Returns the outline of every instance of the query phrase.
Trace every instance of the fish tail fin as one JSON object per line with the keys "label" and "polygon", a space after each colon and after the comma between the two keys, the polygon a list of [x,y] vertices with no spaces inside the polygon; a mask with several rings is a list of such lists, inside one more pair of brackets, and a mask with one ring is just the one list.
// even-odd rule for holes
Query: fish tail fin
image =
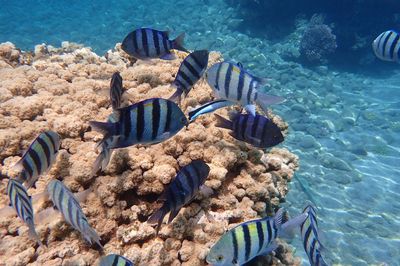
{"label": "fish tail fin", "polygon": [[106,147],[103,146],[105,145],[102,145],[102,149],[100,153],[97,157],[94,163],[94,165],[92,171],[92,175],[96,175],[99,171],[104,171],[109,163],[111,158],[112,150]]}
{"label": "fish tail fin", "polygon": [[296,232],[304,222],[307,219],[308,215],[307,213],[303,213],[283,223],[280,227],[278,234],[279,236],[284,238],[291,239],[295,236]]}
{"label": "fish tail fin", "polygon": [[92,244],[93,242],[97,243],[98,246],[102,249],[104,248],[100,242],[101,239],[95,230],[86,222],[84,232],[85,230],[84,236],[87,241]]}
{"label": "fish tail fin", "polygon": [[28,233],[31,238],[36,240],[40,247],[43,247],[44,246],[39,237],[34,227],[34,223],[33,220],[29,219],[27,222],[27,224],[29,229]]}
{"label": "fish tail fin", "polygon": [[186,52],[188,52],[188,50],[187,50],[183,47],[184,43],[184,41],[185,33],[181,33],[177,38],[172,41],[172,48],[178,50]]}
{"label": "fish tail fin", "polygon": [[175,86],[176,87],[177,87],[176,91],[175,92],[169,99],[169,100],[179,103],[181,102],[181,96],[183,92],[179,87]]}
{"label": "fish tail fin", "polygon": [[269,104],[270,105],[283,103],[285,100],[286,99],[280,96],[270,95],[263,93],[258,92],[257,97],[256,103],[261,107],[264,112],[267,112]]}
{"label": "fish tail fin", "polygon": [[219,127],[227,129],[231,129],[233,128],[233,124],[232,122],[217,114],[214,114],[217,119],[217,121],[215,125],[217,127]]}
{"label": "fish tail fin", "polygon": [[89,125],[90,125],[92,129],[103,134],[105,137],[108,136],[114,135],[115,131],[115,123],[102,122],[94,121],[89,121]]}
{"label": "fish tail fin", "polygon": [[147,222],[148,223],[153,224],[157,224],[156,231],[157,236],[159,231],[161,224],[164,218],[168,211],[166,207],[162,206],[164,207],[162,207],[150,216]]}

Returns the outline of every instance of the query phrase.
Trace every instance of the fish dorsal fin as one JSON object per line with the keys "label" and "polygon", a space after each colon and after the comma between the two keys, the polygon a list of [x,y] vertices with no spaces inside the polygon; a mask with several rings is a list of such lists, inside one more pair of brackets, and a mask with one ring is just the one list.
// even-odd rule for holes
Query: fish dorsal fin
{"label": "fish dorsal fin", "polygon": [[243,68],[243,64],[241,62],[237,62],[236,65],[241,68]]}

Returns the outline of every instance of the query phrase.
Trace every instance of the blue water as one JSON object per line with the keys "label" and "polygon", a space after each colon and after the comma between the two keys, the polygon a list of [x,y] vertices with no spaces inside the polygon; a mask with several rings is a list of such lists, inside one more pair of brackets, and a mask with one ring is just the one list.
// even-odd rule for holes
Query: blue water
{"label": "blue water", "polygon": [[[323,233],[327,257],[330,262],[351,265],[370,265],[385,262],[390,265],[400,265],[400,223],[398,217],[400,210],[400,133],[400,73],[393,67],[385,76],[361,74],[356,74],[356,68],[344,70],[321,67],[308,68],[283,56],[298,44],[298,35],[294,33],[277,40],[270,40],[267,35],[255,37],[247,30],[238,31],[239,19],[236,11],[222,0],[208,1],[184,0],[178,1],[0,1],[0,42],[11,41],[23,50],[33,50],[34,45],[44,42],[58,47],[65,40],[82,43],[101,55],[110,49],[130,31],[138,27],[147,26],[159,29],[169,29],[175,37],[181,32],[186,32],[186,46],[190,49],[206,48],[221,51],[225,57],[238,61],[258,75],[272,78],[270,92],[287,97],[288,102],[272,108],[290,124],[290,133],[283,146],[300,156],[301,165],[291,185],[286,205],[294,215],[304,207],[306,201],[313,201],[319,208],[320,229]],[[303,258],[305,265],[309,265],[299,240],[292,240],[297,254]],[[378,73],[380,69],[374,70],[372,65],[370,73]]]}

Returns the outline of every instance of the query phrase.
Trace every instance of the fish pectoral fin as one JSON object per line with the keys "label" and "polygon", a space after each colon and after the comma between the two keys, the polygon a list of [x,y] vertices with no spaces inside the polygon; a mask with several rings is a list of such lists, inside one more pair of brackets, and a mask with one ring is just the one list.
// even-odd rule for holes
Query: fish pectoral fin
{"label": "fish pectoral fin", "polygon": [[175,55],[171,53],[168,53],[159,58],[166,60],[172,60],[176,59],[176,56]]}
{"label": "fish pectoral fin", "polygon": [[266,248],[260,251],[259,255],[260,255],[264,256],[269,254],[273,251],[277,249],[279,246],[277,242],[276,241],[272,241]]}
{"label": "fish pectoral fin", "polygon": [[247,113],[252,115],[253,116],[257,115],[256,114],[256,109],[255,105],[251,104],[248,105],[247,106],[246,104],[245,109]]}
{"label": "fish pectoral fin", "polygon": [[247,136],[247,138],[248,138],[254,143],[258,145],[261,145],[261,139],[256,138],[251,136]]}

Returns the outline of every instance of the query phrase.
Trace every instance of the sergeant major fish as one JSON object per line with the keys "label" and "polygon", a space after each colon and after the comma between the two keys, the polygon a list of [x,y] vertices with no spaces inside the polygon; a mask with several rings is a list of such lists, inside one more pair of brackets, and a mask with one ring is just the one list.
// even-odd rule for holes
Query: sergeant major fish
{"label": "sergeant major fish", "polygon": [[302,223],[300,228],[301,230],[301,234],[303,241],[303,245],[311,266],[326,266],[328,265],[323,258],[321,253],[324,248],[319,239],[318,227],[318,223],[316,217],[316,211],[313,206],[309,205],[304,209],[303,213],[309,214],[308,215],[307,219]]}
{"label": "sergeant major fish", "polygon": [[24,182],[27,189],[28,189],[32,186],[34,186],[39,176],[43,174],[50,169],[53,163],[55,162],[58,151],[60,147],[60,137],[56,132],[52,131],[45,131],[38,136],[30,145],[27,150],[19,161],[15,164],[14,168],[20,172],[19,176],[16,179],[19,181]]}
{"label": "sergeant major fish", "polygon": [[400,49],[400,37],[399,33],[393,30],[389,30],[382,33],[374,40],[372,44],[373,50],[376,56],[380,59],[386,61],[398,62],[400,54],[399,55]]}
{"label": "sergeant major fish", "polygon": [[195,160],[181,169],[178,173],[176,177],[171,183],[159,199],[164,201],[163,206],[148,219],[148,223],[155,224],[153,223],[158,223],[157,228],[157,233],[166,214],[170,212],[168,222],[169,224],[174,219],[184,205],[191,201],[204,183],[205,182],[210,170],[209,166],[203,161],[199,160]]}
{"label": "sergeant major fish", "polygon": [[174,49],[186,52],[188,51],[183,47],[183,42],[185,34],[183,33],[173,40],[169,40],[169,31],[160,31],[148,28],[139,28],[128,34],[124,39],[122,43],[121,47],[125,52],[134,57],[138,59],[161,58],[161,59],[170,60],[174,59],[175,57],[171,52],[172,49]]}
{"label": "sergeant major fish", "polygon": [[104,134],[104,138],[101,142],[112,140],[108,148],[113,149],[127,147],[136,144],[152,144],[161,142],[177,134],[183,127],[188,125],[187,119],[182,111],[174,102],[160,98],[151,98],[117,110],[116,111],[119,118],[117,122],[112,123],[104,122],[90,121],[90,126],[95,130]]}
{"label": "sergeant major fish", "polygon": [[241,64],[235,64],[231,62],[221,62],[215,64],[208,69],[206,73],[207,82],[213,89],[217,97],[230,101],[235,102],[245,107],[246,111],[253,115],[256,113],[254,103],[259,104],[266,113],[268,105],[281,103],[285,100],[282,97],[269,95],[259,92],[258,88],[266,84],[268,80],[261,78],[255,77],[244,69]]}
{"label": "sergeant major fish", "polygon": [[175,79],[172,85],[177,88],[176,92],[170,97],[170,101],[171,100],[180,102],[181,96],[183,92],[186,96],[190,90],[195,84],[203,75],[207,67],[209,54],[208,50],[199,50],[191,53],[184,59],[180,66]]}
{"label": "sergeant major fish", "polygon": [[270,147],[274,146],[282,142],[284,138],[281,131],[278,126],[266,117],[257,114],[253,116],[249,114],[242,114],[235,112],[230,114],[230,121],[216,114],[215,115],[217,118],[217,122],[215,126],[223,128],[232,130],[233,131],[229,134],[233,137],[238,140],[246,142],[256,147],[264,149]]}
{"label": "sergeant major fish", "polygon": [[102,249],[102,246],[100,242],[100,238],[96,232],[89,224],[88,220],[83,212],[77,199],[74,195],[61,181],[57,180],[51,180],[47,187],[47,191],[51,200],[56,208],[60,211],[64,218],[72,227],[81,232],[84,238],[91,244],[95,241]]}
{"label": "sergeant major fish", "polygon": [[9,179],[7,190],[8,195],[10,200],[10,204],[15,210],[17,214],[27,225],[29,229],[29,233],[31,237],[32,237],[37,241],[40,246],[42,246],[42,243],[39,238],[35,230],[34,221],[34,214],[32,206],[31,196],[29,196],[24,186],[18,181],[14,179]]}
{"label": "sergeant major fish", "polygon": [[99,266],[132,266],[135,264],[128,259],[120,255],[114,254],[110,254],[101,258]]}
{"label": "sergeant major fish", "polygon": [[124,91],[123,89],[122,78],[119,73],[120,72],[115,72],[112,76],[110,84],[110,98],[112,107],[114,110],[120,108],[121,106],[122,95]]}
{"label": "sergeant major fish", "polygon": [[284,223],[283,222],[283,209],[279,209],[274,217],[267,217],[260,219],[248,221],[237,226],[225,233],[212,247],[206,258],[207,262],[215,266],[241,265],[260,255],[267,255],[278,247],[276,243],[275,239],[298,227],[307,217],[307,214],[302,214]]}

